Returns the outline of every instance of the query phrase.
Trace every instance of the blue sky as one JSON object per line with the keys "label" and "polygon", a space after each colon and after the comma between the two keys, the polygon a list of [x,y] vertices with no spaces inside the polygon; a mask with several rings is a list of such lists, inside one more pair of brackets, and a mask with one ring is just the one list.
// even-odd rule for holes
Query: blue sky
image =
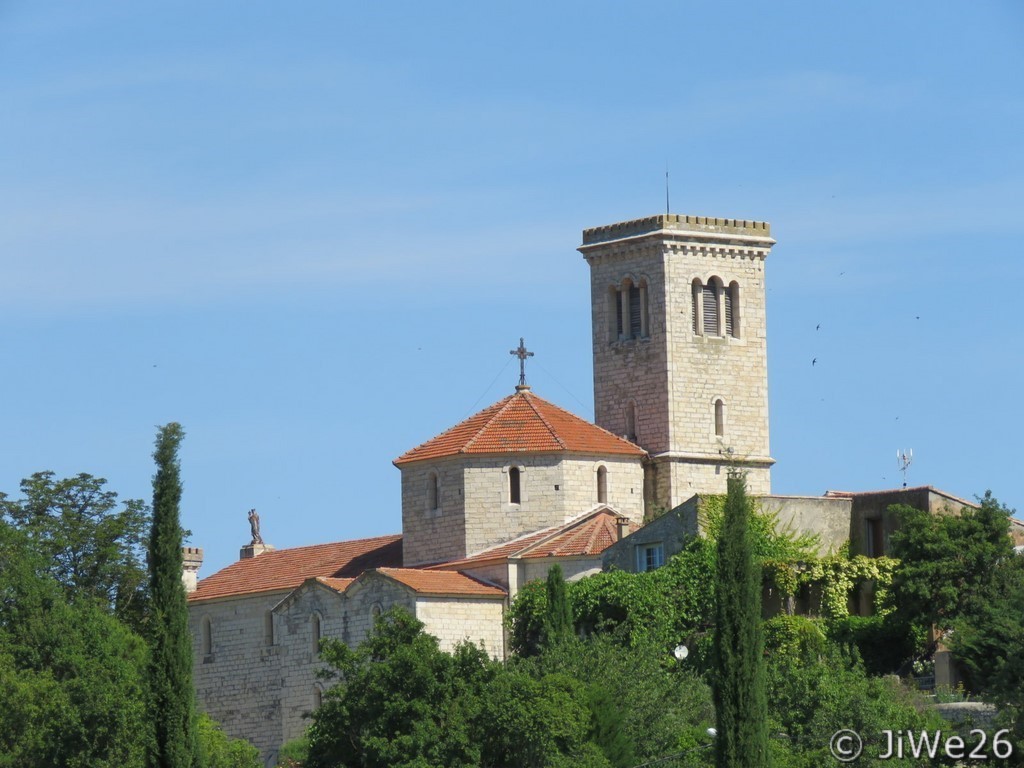
{"label": "blue sky", "polygon": [[1024,223],[1024,7],[1017,2],[705,3],[368,3],[30,2],[0,2],[0,345],[4,360],[0,490],[16,495],[19,480],[37,470],[101,475],[123,496],[149,498],[155,426],[175,419],[185,425],[183,522],[208,555],[204,575],[234,560],[248,538],[247,509],[259,509],[267,541],[281,547],[400,531],[398,455],[510,392],[518,374],[508,353],[522,335],[535,353],[528,375],[538,395],[592,418],[588,273],[577,248],[582,228],[663,212],[665,168],[670,169],[672,212],[769,220],[778,243],[767,264],[773,491],[804,494],[897,487],[896,449],[915,450],[909,480],[969,497],[987,490],[1024,513],[1019,467],[1024,363],[1016,291],[1024,281],[1019,242]]}

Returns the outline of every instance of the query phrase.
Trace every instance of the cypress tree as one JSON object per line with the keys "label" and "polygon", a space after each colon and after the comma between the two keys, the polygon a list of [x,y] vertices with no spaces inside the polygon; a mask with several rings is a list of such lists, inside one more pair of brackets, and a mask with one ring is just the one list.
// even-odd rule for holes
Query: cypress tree
{"label": "cypress tree", "polygon": [[546,648],[572,638],[574,634],[574,625],[572,613],[567,594],[566,585],[560,565],[556,564],[549,569],[546,583],[547,593],[547,609],[544,617],[542,635],[542,646]]}
{"label": "cypress tree", "polygon": [[717,721],[716,764],[717,768],[765,768],[768,764],[768,721],[765,668],[761,619],[761,570],[754,557],[749,525],[749,515],[744,476],[734,472],[728,479],[728,492],[718,546],[716,595],[715,670],[714,697]]}
{"label": "cypress tree", "polygon": [[149,562],[151,601],[151,656],[149,668],[150,716],[155,733],[149,762],[150,768],[192,768],[198,764],[198,752],[192,672],[192,648],[185,591],[182,581],[182,533],[179,510],[181,494],[180,467],[176,452],[184,435],[180,424],[171,423],[159,429],[154,456],[157,468],[153,481],[152,527],[149,545]]}

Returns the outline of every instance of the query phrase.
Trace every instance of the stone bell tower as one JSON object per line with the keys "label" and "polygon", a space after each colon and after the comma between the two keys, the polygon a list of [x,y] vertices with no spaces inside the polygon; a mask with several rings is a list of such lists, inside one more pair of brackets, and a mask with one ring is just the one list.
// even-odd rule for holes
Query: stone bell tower
{"label": "stone bell tower", "polygon": [[728,468],[745,469],[750,494],[770,494],[769,434],[764,266],[774,241],[766,222],[666,214],[584,230],[580,249],[591,270],[592,325],[596,424],[643,447],[650,456],[645,485],[647,509],[675,507],[696,493],[725,493]]}

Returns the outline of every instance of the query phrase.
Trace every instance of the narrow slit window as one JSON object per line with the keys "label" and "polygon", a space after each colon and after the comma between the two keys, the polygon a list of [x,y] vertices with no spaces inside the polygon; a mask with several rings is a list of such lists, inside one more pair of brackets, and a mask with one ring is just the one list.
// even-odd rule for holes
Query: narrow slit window
{"label": "narrow slit window", "polygon": [[319,614],[314,613],[311,617],[310,621],[311,625],[311,631],[312,649],[315,654],[319,653],[319,649],[321,637],[321,618]]}
{"label": "narrow slit window", "polygon": [[714,404],[715,434],[720,437],[724,435],[724,403],[721,399],[717,399]]}
{"label": "narrow slit window", "polygon": [[204,617],[202,621],[201,638],[201,646],[203,656],[208,656],[212,654],[212,627],[209,617]]}
{"label": "narrow slit window", "polygon": [[511,467],[508,472],[509,478],[509,502],[513,504],[521,504],[521,473],[519,467]]}
{"label": "narrow slit window", "polygon": [[635,442],[637,437],[636,432],[636,421],[635,404],[631,401],[627,404],[625,417],[626,427],[625,438]]}
{"label": "narrow slit window", "polygon": [[439,479],[436,472],[431,472],[428,478],[428,509],[432,511],[439,509]]}
{"label": "narrow slit window", "polygon": [[597,499],[598,503],[607,503],[607,469],[602,466],[597,469]]}
{"label": "narrow slit window", "polygon": [[268,646],[273,646],[275,642],[273,614],[271,611],[267,611],[264,616],[264,634],[265,644]]}

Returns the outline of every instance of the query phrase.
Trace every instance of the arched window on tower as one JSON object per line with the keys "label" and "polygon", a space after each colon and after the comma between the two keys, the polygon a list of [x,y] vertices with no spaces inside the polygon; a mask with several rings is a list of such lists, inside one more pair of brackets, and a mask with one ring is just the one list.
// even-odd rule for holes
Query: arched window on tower
{"label": "arched window on tower", "polygon": [[701,322],[702,314],[701,308],[703,291],[702,285],[700,279],[694,279],[691,285],[692,301],[691,307],[692,313],[692,330],[695,335],[701,335],[703,331]]}
{"label": "arched window on tower", "polygon": [[509,468],[508,474],[509,480],[509,502],[513,504],[521,504],[521,470],[514,466]]}
{"label": "arched window on tower", "polygon": [[603,466],[599,466],[596,473],[597,491],[597,499],[598,503],[607,504],[607,468]]}
{"label": "arched window on tower", "polygon": [[726,335],[736,338],[740,337],[739,296],[739,286],[737,282],[733,281],[729,285],[724,292]]}
{"label": "arched window on tower", "polygon": [[609,287],[607,311],[609,315],[609,338],[610,342],[644,338],[649,337],[648,286],[645,278],[635,281],[627,276],[620,285]]}
{"label": "arched window on tower", "polygon": [[724,402],[721,398],[715,400],[714,407],[715,433],[716,436],[720,437],[724,436]]}
{"label": "arched window on tower", "polygon": [[722,294],[721,281],[714,277],[702,288],[702,311],[703,331],[706,336],[721,336],[721,315],[720,298]]}

